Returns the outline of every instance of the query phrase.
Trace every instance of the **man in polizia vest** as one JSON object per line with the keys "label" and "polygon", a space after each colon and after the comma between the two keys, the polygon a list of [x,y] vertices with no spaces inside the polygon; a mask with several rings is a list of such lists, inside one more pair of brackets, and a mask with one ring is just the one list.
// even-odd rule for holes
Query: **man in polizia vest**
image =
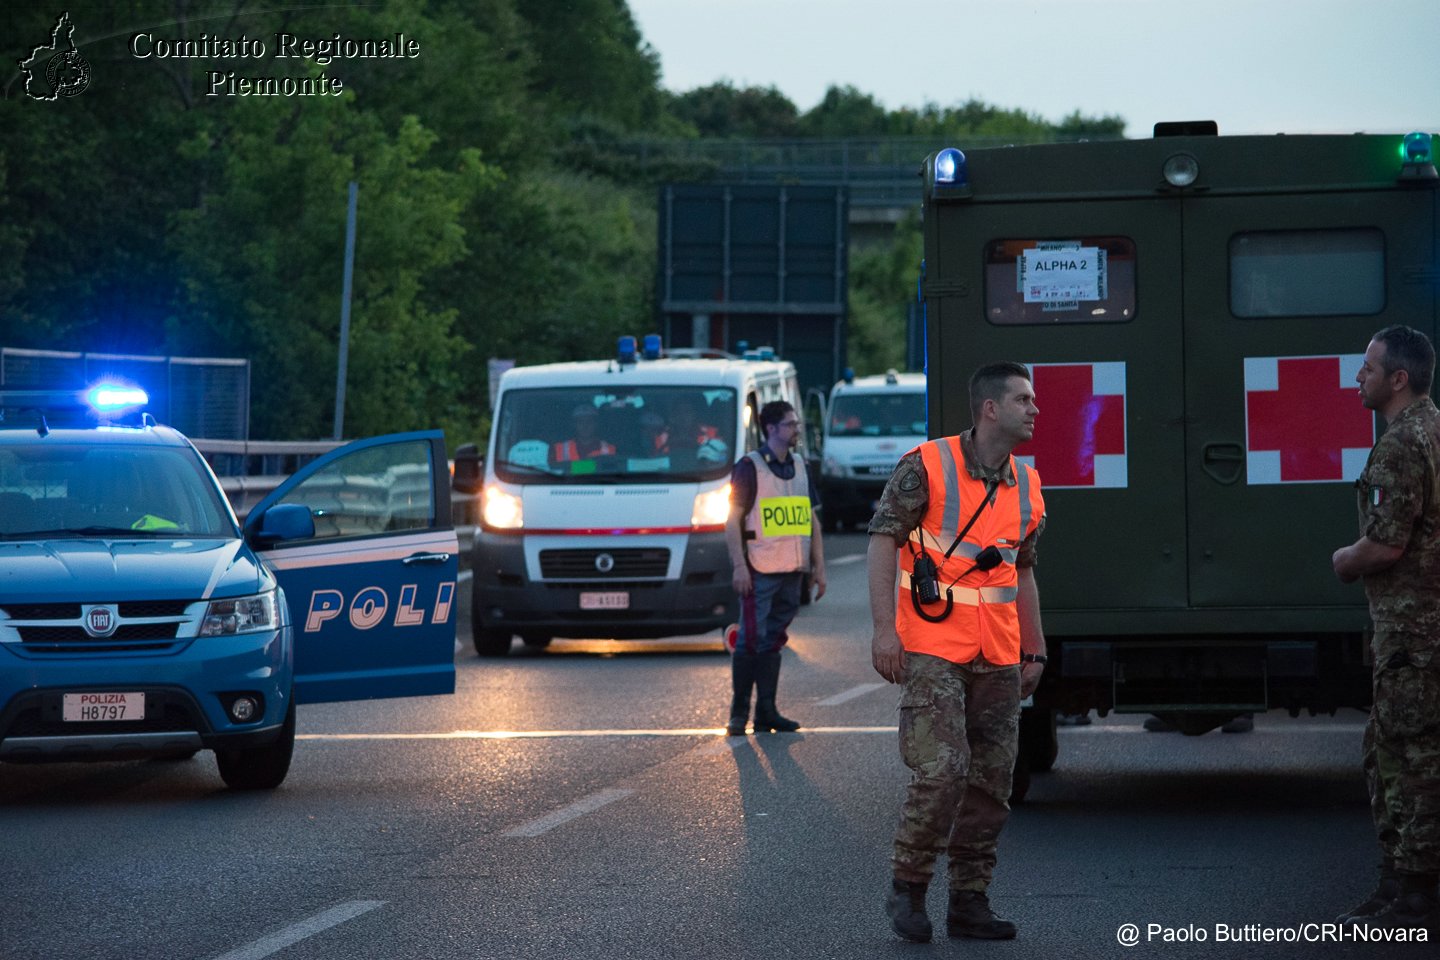
{"label": "man in polizia vest", "polygon": [[826,581],[816,496],[803,461],[793,455],[802,425],[791,403],[773,400],[762,407],[757,417],[766,442],[740,459],[732,470],[730,515],[726,525],[726,541],[733,567],[732,583],[740,599],[740,619],[732,657],[732,703],[727,735],[743,735],[749,715],[752,686],[756,693],[755,732],[794,732],[801,725],[781,715],[775,705],[783,645],[788,641],[788,627],[798,611],[805,572],[810,572],[817,600],[824,595]]}
{"label": "man in polizia vest", "polygon": [[939,852],[947,851],[949,872],[948,934],[952,937],[1014,938],[1016,926],[992,913],[986,892],[992,878],[998,837],[1008,817],[1012,775],[1017,753],[1020,701],[1038,685],[1046,656],[1033,568],[1045,514],[1038,473],[1015,460],[1010,451],[1033,436],[1037,407],[1028,368],[1015,362],[982,366],[970,379],[969,398],[974,427],[962,435],[928,441],[903,456],[888,482],[869,527],[868,570],[873,627],[872,663],[882,678],[905,685],[900,704],[899,738],[902,757],[912,774],[895,839],[892,886],[885,905],[896,934],[911,942],[928,942],[933,932],[924,901]]}

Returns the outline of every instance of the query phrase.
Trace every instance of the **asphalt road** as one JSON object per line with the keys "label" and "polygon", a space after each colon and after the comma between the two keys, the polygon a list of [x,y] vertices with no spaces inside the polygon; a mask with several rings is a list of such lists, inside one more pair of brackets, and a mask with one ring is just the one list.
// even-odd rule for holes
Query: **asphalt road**
{"label": "asphalt road", "polygon": [[[1011,957],[1433,957],[1434,945],[1262,941],[1263,936],[1325,936],[1323,924],[1370,891],[1375,853],[1358,756],[1363,717],[1259,717],[1253,734],[1145,734],[1137,717],[1110,717],[1089,727],[1063,729],[1056,769],[1038,777],[1004,833],[992,902],[1022,928],[1016,942],[946,942],[918,948],[895,940],[881,909],[892,832],[907,773],[895,755],[895,692],[870,671],[861,534],[828,537],[831,594],[799,615],[781,679],[781,709],[806,725],[801,734],[723,738],[729,666],[713,636],[629,644],[565,641],[496,662],[475,658],[462,619],[456,696],[304,707],[290,779],[274,793],[226,792],[207,753],[185,762],[0,767],[0,958],[221,958],[225,960],[411,958],[915,957],[923,952]],[[931,918],[943,920],[944,881],[930,891]],[[1122,946],[1123,924],[1136,924],[1138,944]]]}

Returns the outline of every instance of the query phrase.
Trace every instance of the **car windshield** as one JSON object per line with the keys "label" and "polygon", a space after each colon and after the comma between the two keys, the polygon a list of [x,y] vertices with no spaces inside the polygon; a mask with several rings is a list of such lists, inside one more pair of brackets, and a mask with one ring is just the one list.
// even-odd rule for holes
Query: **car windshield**
{"label": "car windshield", "polygon": [[115,443],[84,445],[50,443],[38,436],[33,442],[0,444],[0,539],[88,537],[121,538],[234,537],[238,534],[221,496],[197,454],[187,448]]}
{"label": "car windshield", "polygon": [[921,392],[856,393],[842,394],[835,398],[830,413],[830,437],[882,436],[926,436],[925,394]]}
{"label": "car windshield", "polygon": [[513,483],[552,483],[558,480],[583,483],[614,483],[712,479],[727,475],[733,465],[737,428],[736,392],[732,389],[683,386],[632,385],[621,388],[609,386],[515,389],[505,393],[496,421],[495,468],[498,477]]}

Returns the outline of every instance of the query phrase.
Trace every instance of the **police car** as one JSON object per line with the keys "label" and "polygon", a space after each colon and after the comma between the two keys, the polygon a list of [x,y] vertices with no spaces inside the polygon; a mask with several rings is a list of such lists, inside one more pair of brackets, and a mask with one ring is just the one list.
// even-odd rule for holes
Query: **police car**
{"label": "police car", "polygon": [[136,389],[102,385],[86,392],[0,391],[0,761],[25,762],[183,757],[211,748],[224,783],[236,789],[274,788],[286,778],[293,750],[296,704],[454,692],[454,605],[458,545],[450,519],[447,466],[442,433],[426,431],[371,438],[340,447],[304,467],[253,509],[242,530],[211,469],[186,437],[141,412],[147,398]]}

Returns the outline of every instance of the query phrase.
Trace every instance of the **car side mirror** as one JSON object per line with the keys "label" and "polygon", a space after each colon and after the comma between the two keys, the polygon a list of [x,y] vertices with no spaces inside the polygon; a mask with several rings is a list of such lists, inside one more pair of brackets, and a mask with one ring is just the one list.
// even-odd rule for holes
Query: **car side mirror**
{"label": "car side mirror", "polygon": [[254,535],[256,541],[262,548],[286,541],[308,539],[315,537],[315,527],[312,515],[308,507],[300,504],[281,504],[272,505],[260,518],[259,525]]}
{"label": "car side mirror", "polygon": [[463,444],[455,450],[452,485],[456,491],[466,494],[476,494],[483,485],[483,475],[484,457],[480,454],[477,444]]}

